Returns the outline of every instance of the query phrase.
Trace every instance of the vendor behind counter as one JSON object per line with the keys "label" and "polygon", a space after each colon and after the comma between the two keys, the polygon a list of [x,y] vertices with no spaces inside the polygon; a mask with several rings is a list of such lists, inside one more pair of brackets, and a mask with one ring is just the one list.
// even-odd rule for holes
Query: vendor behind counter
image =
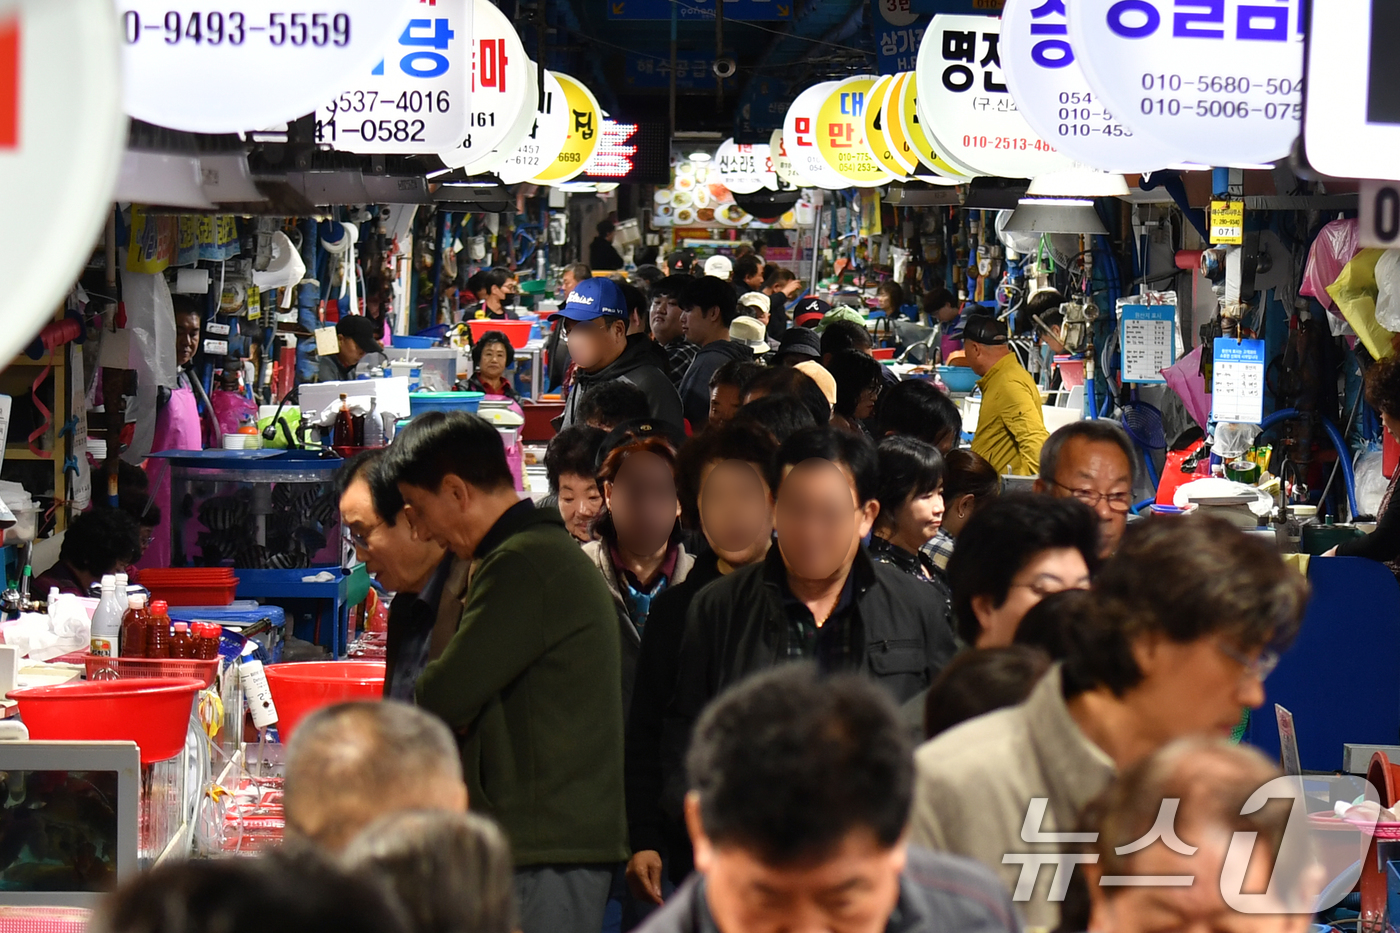
{"label": "vendor behind counter", "polygon": [[142,552],[137,521],[124,510],[105,507],[98,507],[74,518],[67,530],[62,543],[58,562],[33,581],[30,592],[38,598],[47,597],[50,589],[57,588],[59,592],[87,597],[92,584],[108,574],[124,573]]}
{"label": "vendor behind counter", "polygon": [[[1378,523],[1373,533],[1342,543],[1329,551],[1323,556],[1361,557],[1385,563],[1400,580],[1400,496],[1396,495],[1397,483],[1400,479],[1399,467],[1390,480],[1377,515]],[[1372,364],[1366,372],[1364,390],[1367,401],[1380,412],[1385,429],[1395,440],[1400,441],[1400,361],[1393,356]]]}

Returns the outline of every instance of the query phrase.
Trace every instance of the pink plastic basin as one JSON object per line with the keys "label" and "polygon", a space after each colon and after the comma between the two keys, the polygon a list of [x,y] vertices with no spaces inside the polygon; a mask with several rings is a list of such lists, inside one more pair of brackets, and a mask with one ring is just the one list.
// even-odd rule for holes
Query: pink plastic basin
{"label": "pink plastic basin", "polygon": [[162,678],[158,679],[81,682],[12,691],[8,696],[17,702],[21,717],[32,739],[48,741],[133,741],[139,746],[141,763],[147,764],[175,757],[184,746],[195,695],[203,686],[203,680],[189,678]]}

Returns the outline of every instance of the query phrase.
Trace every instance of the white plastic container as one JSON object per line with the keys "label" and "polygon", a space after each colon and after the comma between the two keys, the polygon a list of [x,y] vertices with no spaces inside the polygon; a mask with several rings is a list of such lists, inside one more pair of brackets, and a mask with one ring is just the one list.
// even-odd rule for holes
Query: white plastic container
{"label": "white plastic container", "polygon": [[33,499],[21,484],[8,481],[0,481],[0,500],[15,517],[16,524],[4,531],[3,543],[7,545],[32,542],[37,536],[38,521],[41,510],[39,503]]}

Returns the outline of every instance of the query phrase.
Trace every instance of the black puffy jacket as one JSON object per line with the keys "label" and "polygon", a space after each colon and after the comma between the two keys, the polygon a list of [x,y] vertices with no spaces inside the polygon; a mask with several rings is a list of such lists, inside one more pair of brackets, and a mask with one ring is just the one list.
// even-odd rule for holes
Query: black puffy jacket
{"label": "black puffy jacket", "polygon": [[643,334],[629,335],[627,346],[619,357],[598,372],[590,373],[580,370],[575,373],[574,384],[567,401],[560,428],[566,428],[576,423],[576,409],[584,394],[595,386],[618,379],[622,379],[635,385],[647,396],[653,418],[669,423],[678,431],[683,430],[683,417],[680,397],[669,376],[669,363],[664,351]]}
{"label": "black puffy jacket", "polygon": [[[706,705],[727,687],[752,673],[770,669],[786,661],[790,625],[784,603],[786,572],[779,546],[773,546],[764,562],[740,569],[702,589],[689,604],[674,696],[666,713],[661,750],[663,777],[662,811],[671,819],[680,819],[685,790],[684,759],[693,726]],[[887,690],[901,704],[924,692],[957,650],[945,602],[936,588],[888,565],[875,563],[862,545],[851,571],[854,576],[853,602],[863,650],[857,669]]]}

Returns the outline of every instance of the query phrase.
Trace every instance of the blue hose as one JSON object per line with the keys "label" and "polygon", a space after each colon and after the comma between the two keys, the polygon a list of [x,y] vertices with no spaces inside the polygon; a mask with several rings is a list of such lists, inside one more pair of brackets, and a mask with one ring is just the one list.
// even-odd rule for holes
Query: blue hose
{"label": "blue hose", "polygon": [[1141,501],[1132,506],[1131,510],[1132,514],[1137,515],[1141,514],[1141,510],[1146,507],[1149,507],[1155,503],[1155,498],[1149,498]]}
{"label": "blue hose", "polygon": [[[1346,489],[1349,509],[1353,518],[1360,513],[1355,495],[1355,479],[1349,449],[1336,426],[1329,419],[1321,418],[1322,424],[1337,453],[1338,461],[1343,473]],[[1277,411],[1265,418],[1261,423],[1261,432],[1281,422],[1302,416],[1297,409],[1290,408]]]}

